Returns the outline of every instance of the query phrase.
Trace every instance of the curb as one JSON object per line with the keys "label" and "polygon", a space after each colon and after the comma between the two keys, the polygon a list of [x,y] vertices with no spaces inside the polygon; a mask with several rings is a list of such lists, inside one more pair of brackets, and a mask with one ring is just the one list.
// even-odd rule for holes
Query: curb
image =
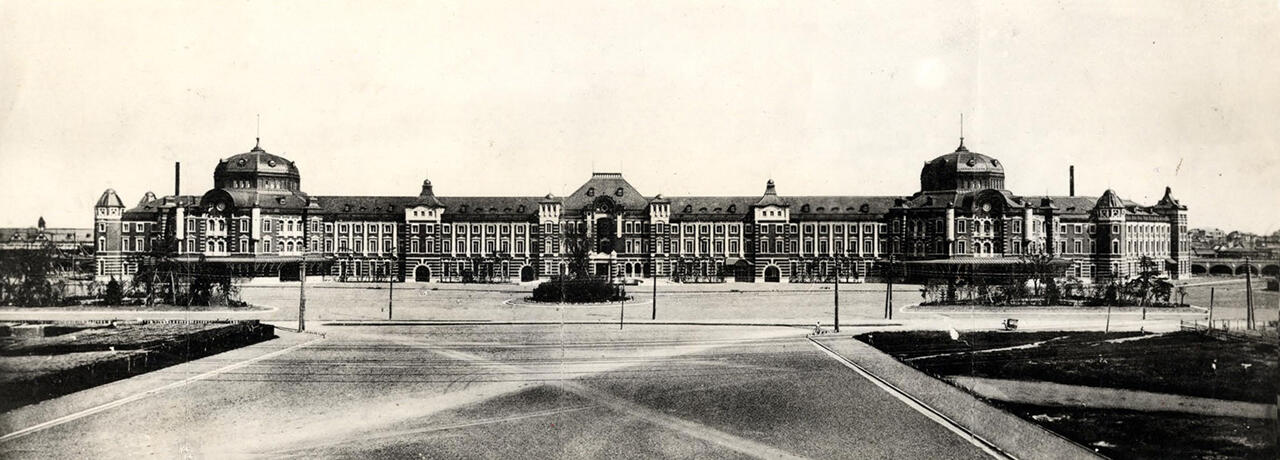
{"label": "curb", "polygon": [[[559,322],[559,320],[526,320],[526,322],[493,322],[493,320],[473,320],[462,319],[458,320],[339,320],[339,322],[321,322],[320,325],[334,325],[334,327],[364,327],[364,325],[543,325],[566,324],[603,324],[607,325],[618,324],[615,320],[570,320],[570,322]],[[728,327],[777,327],[800,328],[813,328],[813,323],[741,323],[719,322],[631,322],[622,324],[631,325],[728,325]],[[870,327],[895,327],[901,323],[850,323],[840,325],[847,328]]]}

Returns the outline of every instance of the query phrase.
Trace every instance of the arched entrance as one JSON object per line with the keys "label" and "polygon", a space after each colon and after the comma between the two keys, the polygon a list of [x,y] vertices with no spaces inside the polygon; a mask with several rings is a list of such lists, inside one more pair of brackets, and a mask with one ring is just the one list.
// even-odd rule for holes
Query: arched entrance
{"label": "arched entrance", "polygon": [[1191,265],[1191,273],[1194,275],[1200,275],[1208,273],[1207,269],[1204,265],[1196,264]]}
{"label": "arched entrance", "polygon": [[420,265],[415,268],[414,273],[414,280],[418,282],[429,282],[431,278],[431,271],[429,267],[425,265]]}
{"label": "arched entrance", "polygon": [[1280,265],[1267,265],[1262,268],[1261,274],[1265,276],[1275,276],[1280,273]]}
{"label": "arched entrance", "polygon": [[1232,275],[1235,273],[1231,267],[1224,265],[1215,265],[1210,268],[1209,273],[1212,275]]}
{"label": "arched entrance", "polygon": [[534,281],[535,275],[533,267],[528,265],[526,265],[521,268],[520,274],[520,278],[521,282],[527,282]]}
{"label": "arched entrance", "polygon": [[1257,268],[1250,264],[1246,264],[1240,266],[1236,268],[1236,275],[1243,275],[1247,272],[1254,275],[1258,274]]}
{"label": "arched entrance", "polygon": [[780,282],[780,270],[775,266],[771,265],[765,268],[764,275],[765,282],[769,282],[774,283]]}

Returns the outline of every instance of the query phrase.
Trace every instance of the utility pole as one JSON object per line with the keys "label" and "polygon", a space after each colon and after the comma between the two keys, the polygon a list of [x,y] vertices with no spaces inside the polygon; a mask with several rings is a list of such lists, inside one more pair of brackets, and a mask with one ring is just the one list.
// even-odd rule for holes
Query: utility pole
{"label": "utility pole", "polygon": [[306,276],[305,265],[305,255],[300,258],[299,267],[300,285],[299,300],[298,324],[297,328],[299,332],[305,331],[305,308],[306,304],[305,291],[305,280]]}
{"label": "utility pole", "polygon": [[298,323],[297,329],[300,333],[305,331],[305,308],[306,304],[305,291],[306,267],[306,253],[309,246],[308,234],[309,224],[307,214],[311,198],[307,197],[304,201],[304,206],[302,211],[303,233],[303,253],[300,257],[299,268],[300,285],[299,298]]}
{"label": "utility pole", "polygon": [[1213,316],[1214,305],[1215,293],[1215,287],[1211,287],[1210,298],[1209,315],[1208,319],[1209,323],[1209,330],[1212,331],[1213,329],[1213,322],[1212,324]]}
{"label": "utility pole", "polygon": [[839,313],[839,286],[841,270],[840,262],[837,258],[835,270],[836,273],[834,285],[834,332],[840,332]]}
{"label": "utility pole", "polygon": [[392,320],[394,284],[395,276],[394,272],[395,266],[395,260],[389,263],[388,276],[388,321]]}
{"label": "utility pole", "polygon": [[651,277],[653,285],[652,290],[652,307],[651,320],[656,320],[657,278],[656,274],[657,270],[657,266],[656,261],[651,261]]}
{"label": "utility pole", "polygon": [[1255,327],[1254,322],[1255,324],[1253,301],[1251,279],[1251,269],[1250,260],[1247,256],[1245,259],[1246,281],[1246,328],[1252,331]]}
{"label": "utility pole", "polygon": [[891,320],[893,317],[893,313],[892,309],[893,303],[892,295],[893,287],[893,272],[894,267],[893,260],[894,258],[891,254],[888,259],[888,268],[887,266],[888,273],[886,276],[886,289],[885,312],[885,318]]}
{"label": "utility pole", "polygon": [[[622,330],[625,316],[625,304],[626,296],[624,291],[621,300],[620,306],[619,329]],[[614,261],[611,257],[608,263],[609,277],[609,282],[612,284],[614,277],[613,273]],[[621,281],[618,285],[625,286],[625,281]]]}

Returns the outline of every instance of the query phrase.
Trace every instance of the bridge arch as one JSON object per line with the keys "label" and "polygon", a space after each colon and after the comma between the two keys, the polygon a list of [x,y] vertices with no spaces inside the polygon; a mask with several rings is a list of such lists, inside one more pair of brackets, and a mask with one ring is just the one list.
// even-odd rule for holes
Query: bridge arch
{"label": "bridge arch", "polygon": [[1280,265],[1274,264],[1264,266],[1261,270],[1261,274],[1267,276],[1275,276],[1280,275]]}
{"label": "bridge arch", "polygon": [[1208,273],[1208,269],[1205,265],[1201,264],[1191,264],[1191,273],[1194,275],[1203,275]]}
{"label": "bridge arch", "polygon": [[1236,268],[1235,275],[1245,275],[1246,271],[1250,272],[1255,275],[1257,275],[1258,271],[1257,267],[1251,264],[1242,264]]}
{"label": "bridge arch", "polygon": [[1226,265],[1212,265],[1209,270],[1209,274],[1214,275],[1234,275],[1235,271],[1230,266]]}

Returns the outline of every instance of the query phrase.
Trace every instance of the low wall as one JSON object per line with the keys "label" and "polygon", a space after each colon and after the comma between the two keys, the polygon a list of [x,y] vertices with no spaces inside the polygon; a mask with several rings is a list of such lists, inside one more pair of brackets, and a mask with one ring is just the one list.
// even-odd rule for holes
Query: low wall
{"label": "low wall", "polygon": [[[29,377],[0,382],[0,391],[5,397],[0,399],[0,412],[14,408],[63,395],[181,363],[267,340],[275,337],[274,326],[253,321],[227,322],[225,326],[167,338],[161,341],[151,342],[135,349],[118,351],[119,356],[96,360],[78,366],[55,370],[48,373],[34,373]],[[108,351],[98,350],[75,349],[67,352]],[[154,321],[160,323],[173,321]]]}

